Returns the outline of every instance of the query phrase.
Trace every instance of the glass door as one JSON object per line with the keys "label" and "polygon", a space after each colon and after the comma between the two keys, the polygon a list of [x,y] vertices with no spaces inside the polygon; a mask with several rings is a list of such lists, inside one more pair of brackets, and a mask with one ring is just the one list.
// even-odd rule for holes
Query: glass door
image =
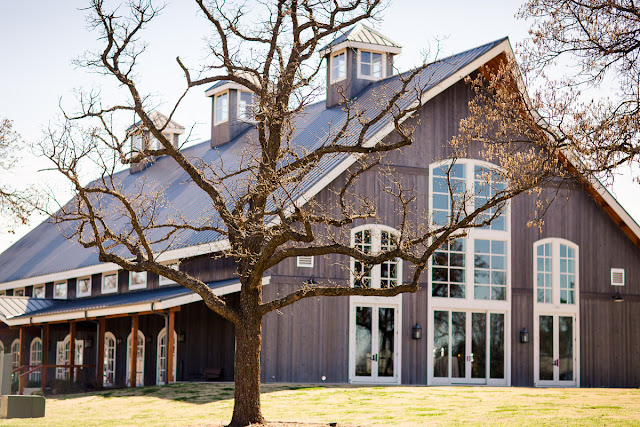
{"label": "glass door", "polygon": [[468,311],[437,311],[433,312],[433,343],[432,376],[434,384],[486,384],[489,379],[504,380],[504,314]]}
{"label": "glass door", "polygon": [[576,341],[575,326],[575,315],[568,315],[556,314],[552,315],[538,315],[537,352],[537,378],[536,385],[543,386],[576,386],[575,357],[575,345]]}
{"label": "glass door", "polygon": [[398,382],[398,341],[399,337],[397,324],[398,320],[397,307],[393,306],[385,306],[378,304],[355,304],[355,319],[352,331],[352,379],[359,382],[367,382],[378,383],[391,382]]}

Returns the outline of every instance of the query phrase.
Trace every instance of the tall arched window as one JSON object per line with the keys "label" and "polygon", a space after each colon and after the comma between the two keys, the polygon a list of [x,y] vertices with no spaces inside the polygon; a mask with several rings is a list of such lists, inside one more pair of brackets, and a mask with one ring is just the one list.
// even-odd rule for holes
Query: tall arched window
{"label": "tall arched window", "polygon": [[[19,366],[20,358],[20,343],[19,339],[15,339],[12,343],[11,345],[12,367],[14,369],[18,368],[20,365]],[[12,381],[16,381],[17,379],[17,373],[13,373],[12,376]]]}
{"label": "tall arched window", "polygon": [[579,319],[579,247],[573,242],[559,238],[545,238],[534,243],[533,275],[534,291],[534,384],[538,386],[579,386]]}
{"label": "tall arched window", "polygon": [[[377,265],[368,265],[354,259],[351,260],[351,286],[358,287],[387,288],[398,286],[402,280],[402,260],[399,258],[395,258]],[[367,254],[375,254],[385,251],[391,250],[395,247],[397,237],[399,233],[393,228],[382,225],[366,225],[357,227],[352,230],[352,246]]]}
{"label": "tall arched window", "polygon": [[104,354],[103,377],[103,387],[113,387],[115,384],[116,360],[116,339],[113,333],[109,332],[105,332]]}
{"label": "tall arched window", "polygon": [[[167,339],[166,328],[164,328],[158,333],[157,348],[156,380],[156,384],[160,385],[166,383],[166,373],[165,366],[167,355]],[[173,359],[172,366],[173,379],[175,382],[176,376],[176,350],[177,334],[174,330],[173,351]]]}
{"label": "tall arched window", "polygon": [[[42,344],[42,340],[39,338],[34,338],[31,343],[30,350],[30,370],[34,366],[42,365],[42,351],[43,349]],[[41,371],[36,371],[29,374],[29,381],[40,381],[42,377]]]}
{"label": "tall arched window", "polygon": [[4,345],[2,341],[0,341],[0,355],[4,355]]}
{"label": "tall arched window", "polygon": [[[69,365],[70,361],[69,357],[70,351],[70,335],[67,335],[63,341],[58,341],[56,351],[56,365]],[[83,365],[84,341],[75,339],[75,365]],[[56,379],[69,380],[69,368],[64,368],[58,367],[56,370]]]}
{"label": "tall arched window", "polygon": [[[143,333],[138,329],[137,348],[136,377],[136,386],[144,386],[144,371],[145,349],[145,337]],[[130,333],[127,339],[127,348],[126,371],[126,383],[128,387],[130,384],[130,363],[132,351],[131,348],[132,334]]]}

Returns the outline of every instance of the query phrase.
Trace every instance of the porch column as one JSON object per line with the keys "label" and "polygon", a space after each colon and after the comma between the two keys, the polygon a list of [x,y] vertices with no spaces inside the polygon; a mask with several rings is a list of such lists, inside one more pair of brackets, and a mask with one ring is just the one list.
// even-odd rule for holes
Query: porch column
{"label": "porch column", "polygon": [[138,340],[138,315],[134,314],[132,317],[131,346],[130,373],[130,387],[136,387],[137,367],[137,352],[138,348],[137,344]]}
{"label": "porch column", "polygon": [[166,341],[167,345],[166,349],[167,353],[166,362],[167,360],[166,375],[166,383],[168,384],[174,381],[173,374],[174,354],[173,350],[174,346],[174,335],[175,313],[175,308],[170,308],[169,312],[168,321],[168,325],[166,333]]}
{"label": "porch column", "polygon": [[69,365],[72,365],[69,369],[69,378],[70,384],[73,384],[75,375],[75,349],[76,327],[76,323],[72,321],[70,324],[70,339],[69,346],[70,344],[69,353]]}
{"label": "porch column", "polygon": [[41,385],[41,389],[44,395],[47,381],[47,370],[46,365],[48,365],[49,338],[49,324],[45,324],[43,328],[43,334],[42,343],[43,347],[42,362],[43,367],[41,370],[41,379],[42,377]]}
{"label": "porch column", "polygon": [[98,343],[97,350],[97,358],[96,381],[99,389],[103,387],[104,367],[104,355],[105,333],[105,318],[99,318],[98,330],[97,339]]}
{"label": "porch column", "polygon": [[[19,333],[19,367],[21,368],[25,363],[24,359],[25,359],[24,349],[25,347],[25,326],[21,326]],[[19,386],[18,395],[22,395],[24,391],[26,377],[21,376],[22,372],[22,369],[18,369],[17,373],[19,381]]]}

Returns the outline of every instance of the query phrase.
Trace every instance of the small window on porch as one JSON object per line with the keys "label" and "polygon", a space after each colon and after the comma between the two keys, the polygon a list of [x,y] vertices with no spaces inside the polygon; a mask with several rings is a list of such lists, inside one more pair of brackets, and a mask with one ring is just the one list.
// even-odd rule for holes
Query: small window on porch
{"label": "small window on porch", "polygon": [[67,283],[68,282],[64,281],[62,282],[58,282],[54,283],[54,290],[53,295],[54,299],[67,299]]}
{"label": "small window on porch", "polygon": [[86,297],[91,296],[91,277],[83,277],[85,278],[81,278],[77,279],[77,282],[76,297]]}
{"label": "small window on porch", "polygon": [[42,299],[45,298],[45,286],[44,284],[42,285],[38,285],[34,286],[33,291],[33,297],[36,298]]}
{"label": "small window on porch", "polygon": [[109,273],[103,273],[102,278],[102,294],[114,293],[118,291],[118,272],[111,272]]}
{"label": "small window on porch", "polygon": [[147,287],[147,272],[139,272],[129,271],[129,289],[132,290],[139,289],[143,289]]}
{"label": "small window on porch", "polygon": [[17,288],[13,290],[15,291],[14,292],[13,296],[20,297],[26,296],[25,295],[25,288]]}

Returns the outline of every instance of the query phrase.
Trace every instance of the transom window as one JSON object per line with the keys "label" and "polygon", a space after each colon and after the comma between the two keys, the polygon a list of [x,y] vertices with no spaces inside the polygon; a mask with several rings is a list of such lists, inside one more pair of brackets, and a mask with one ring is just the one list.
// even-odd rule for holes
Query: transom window
{"label": "transom window", "polygon": [[76,296],[79,297],[84,297],[91,296],[91,277],[83,277],[85,278],[81,278],[77,279],[76,292]]}
{"label": "transom window", "polygon": [[474,299],[506,300],[506,242],[502,241],[494,240],[475,239],[474,244]]}
{"label": "transom window", "polygon": [[343,52],[336,55],[332,56],[331,61],[331,81],[333,82],[341,80],[346,78],[346,54],[347,53]]}
{"label": "transom window", "polygon": [[578,285],[577,275],[578,261],[578,246],[564,239],[551,238],[539,241],[534,244],[534,265],[535,270],[534,274],[536,302],[544,304],[558,304],[575,305]]}
{"label": "transom window", "polygon": [[228,109],[229,101],[228,93],[224,93],[215,97],[215,124],[226,122],[228,119],[229,107]]}
{"label": "transom window", "polygon": [[33,297],[36,298],[42,299],[45,298],[45,285],[38,285],[33,287]]}
{"label": "transom window", "polygon": [[381,78],[383,77],[383,56],[381,53],[377,53],[366,51],[360,51],[360,74],[362,77]]}
{"label": "transom window", "polygon": [[[356,260],[352,258],[351,275],[351,280],[352,286],[357,287],[390,288],[398,285],[402,277],[401,266],[401,261],[398,257],[377,265],[369,265]],[[376,254],[380,252],[392,250],[396,244],[395,239],[398,233],[389,227],[377,225],[372,225],[355,228],[352,232],[352,245],[365,254]]]}
{"label": "transom window", "polygon": [[54,283],[54,288],[53,295],[54,299],[67,299],[67,283],[68,282],[64,281],[62,282],[58,282]]}
{"label": "transom window", "polygon": [[118,272],[111,272],[109,273],[103,273],[102,280],[102,288],[101,290],[103,294],[114,293],[118,291]]}
{"label": "transom window", "polygon": [[465,239],[457,239],[446,243],[433,255],[432,280],[432,296],[458,298],[465,298]]}

